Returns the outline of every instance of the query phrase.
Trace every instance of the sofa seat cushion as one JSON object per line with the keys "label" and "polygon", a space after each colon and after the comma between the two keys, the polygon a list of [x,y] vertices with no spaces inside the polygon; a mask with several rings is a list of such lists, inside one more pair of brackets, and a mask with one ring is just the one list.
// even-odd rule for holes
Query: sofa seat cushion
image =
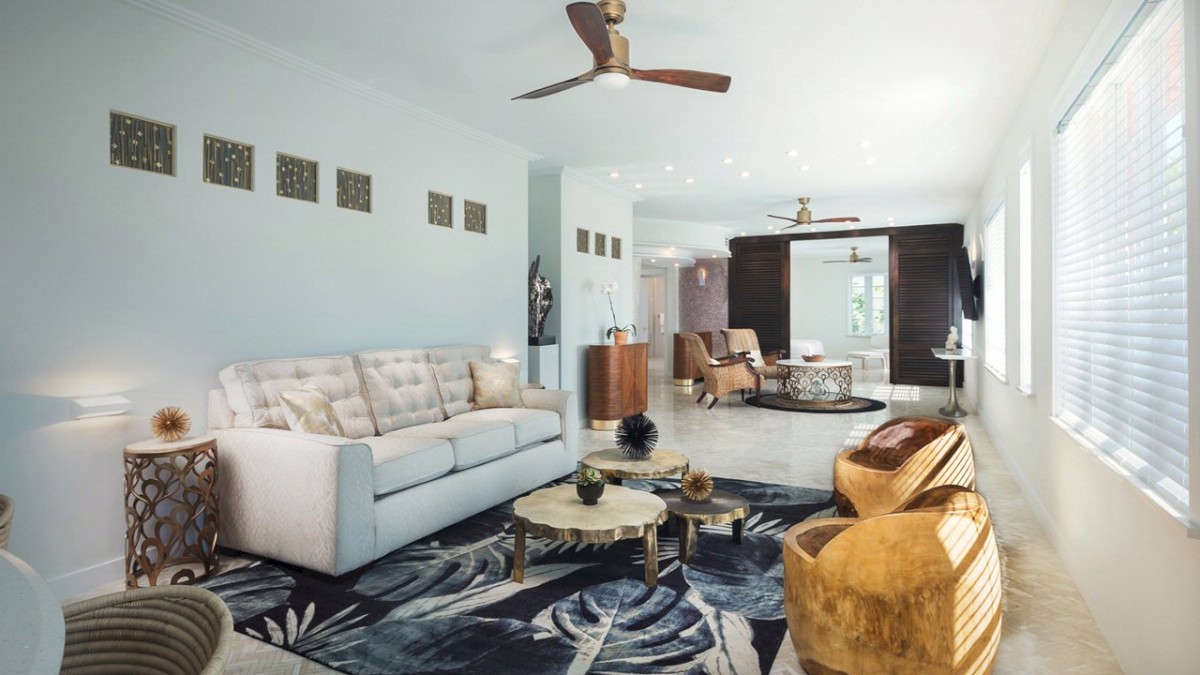
{"label": "sofa seat cushion", "polygon": [[432,480],[449,472],[454,468],[454,453],[449,441],[433,438],[400,438],[392,436],[359,439],[370,448],[372,454],[375,496],[381,496]]}
{"label": "sofa seat cushion", "polygon": [[457,416],[441,422],[408,427],[389,432],[384,438],[419,438],[448,440],[453,450],[455,470],[466,469],[515,452],[516,446],[514,425],[498,420],[461,418]]}
{"label": "sofa seat cushion", "polygon": [[502,421],[513,425],[515,433],[515,444],[518,448],[557,437],[562,433],[561,419],[556,412],[529,408],[491,408],[471,411],[460,415],[454,419],[475,420]]}

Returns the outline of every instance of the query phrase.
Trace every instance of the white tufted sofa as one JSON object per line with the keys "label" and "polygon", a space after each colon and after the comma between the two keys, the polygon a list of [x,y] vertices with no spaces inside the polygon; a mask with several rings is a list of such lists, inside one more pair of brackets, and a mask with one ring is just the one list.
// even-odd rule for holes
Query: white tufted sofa
{"label": "white tufted sofa", "polygon": [[[427,349],[381,350],[348,355],[243,362],[226,367],[218,374],[222,387],[209,393],[209,430],[219,441],[220,544],[336,576],[354,570],[408,543],[570,472],[577,462],[578,412],[572,391],[522,389],[524,408],[472,410],[473,390],[468,361],[491,361],[487,346],[465,345]],[[310,384],[318,385],[330,399],[347,437],[325,436],[288,431],[277,394]]]}

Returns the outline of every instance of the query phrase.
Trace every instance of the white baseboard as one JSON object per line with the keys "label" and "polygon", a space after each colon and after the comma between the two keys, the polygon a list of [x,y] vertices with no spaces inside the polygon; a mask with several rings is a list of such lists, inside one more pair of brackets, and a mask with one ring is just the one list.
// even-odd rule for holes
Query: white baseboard
{"label": "white baseboard", "polygon": [[[124,559],[120,557],[48,580],[49,585],[59,599],[65,604],[80,595],[104,585],[120,581],[124,578]],[[115,590],[123,590],[123,587]]]}

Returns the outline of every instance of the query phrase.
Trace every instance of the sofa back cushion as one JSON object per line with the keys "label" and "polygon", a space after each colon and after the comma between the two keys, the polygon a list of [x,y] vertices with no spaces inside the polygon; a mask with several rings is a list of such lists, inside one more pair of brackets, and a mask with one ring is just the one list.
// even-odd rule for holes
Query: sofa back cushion
{"label": "sofa back cushion", "polygon": [[446,417],[451,417],[471,410],[473,401],[473,382],[469,366],[469,361],[491,362],[489,346],[480,345],[458,345],[429,349],[428,353],[441,394],[442,404]]}
{"label": "sofa back cushion", "polygon": [[355,355],[361,372],[376,426],[381,434],[410,426],[441,421],[445,419],[437,382],[426,350],[420,349],[366,351]]}
{"label": "sofa back cushion", "polygon": [[288,429],[278,392],[300,390],[309,385],[317,386],[327,396],[341,423],[348,438],[360,438],[375,435],[375,430],[353,361],[350,356],[326,356],[291,359],[281,359],[236,363],[220,371],[219,378],[225,389],[237,428],[262,427]]}

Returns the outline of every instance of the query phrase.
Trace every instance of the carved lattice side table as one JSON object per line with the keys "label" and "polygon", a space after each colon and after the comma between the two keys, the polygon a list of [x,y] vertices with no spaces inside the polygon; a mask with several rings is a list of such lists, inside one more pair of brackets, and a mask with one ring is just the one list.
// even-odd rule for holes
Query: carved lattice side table
{"label": "carved lattice side table", "polygon": [[207,576],[215,570],[219,558],[217,547],[219,507],[215,489],[218,473],[217,441],[211,436],[185,438],[174,442],[152,440],[135,443],[125,448],[126,587],[139,587],[139,576],[144,575],[147,585],[155,586],[168,568],[180,568],[162,583],[187,583]]}

